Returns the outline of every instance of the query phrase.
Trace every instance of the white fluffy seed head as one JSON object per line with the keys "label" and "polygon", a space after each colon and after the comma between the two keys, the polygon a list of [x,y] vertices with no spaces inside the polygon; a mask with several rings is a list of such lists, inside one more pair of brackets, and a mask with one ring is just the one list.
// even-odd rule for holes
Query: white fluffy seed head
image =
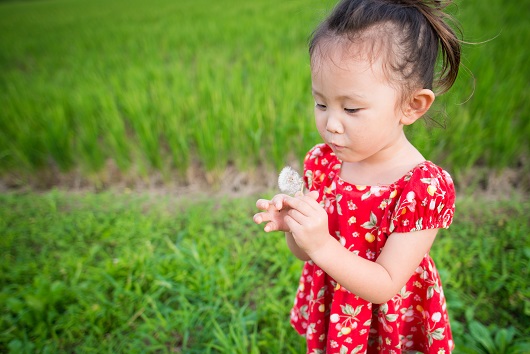
{"label": "white fluffy seed head", "polygon": [[278,185],[281,192],[290,195],[294,195],[297,191],[302,191],[303,185],[303,180],[297,172],[291,167],[287,166],[282,169],[279,175],[278,181]]}

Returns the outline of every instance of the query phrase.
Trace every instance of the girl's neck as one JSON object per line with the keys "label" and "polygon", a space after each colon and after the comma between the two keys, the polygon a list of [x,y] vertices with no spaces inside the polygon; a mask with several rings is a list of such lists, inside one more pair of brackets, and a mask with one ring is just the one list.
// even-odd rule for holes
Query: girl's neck
{"label": "girl's neck", "polygon": [[404,134],[402,143],[393,146],[395,150],[376,160],[353,162],[343,162],[341,167],[340,178],[349,183],[359,185],[388,185],[397,181],[417,165],[425,161],[425,159],[417,149],[406,139]]}

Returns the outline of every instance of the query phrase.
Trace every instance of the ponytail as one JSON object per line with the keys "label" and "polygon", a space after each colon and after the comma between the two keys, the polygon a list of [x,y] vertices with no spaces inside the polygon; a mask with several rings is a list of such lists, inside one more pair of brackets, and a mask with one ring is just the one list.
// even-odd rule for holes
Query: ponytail
{"label": "ponytail", "polygon": [[440,93],[444,93],[450,89],[456,80],[459,69],[461,57],[461,47],[460,42],[453,29],[447,24],[448,20],[453,22],[451,16],[442,11],[450,4],[450,1],[445,2],[440,0],[433,0],[431,1],[421,0],[410,1],[427,20],[436,34],[439,40],[439,44],[442,58],[442,67],[439,76],[437,85],[440,89]]}
{"label": "ponytail", "polygon": [[[431,89],[436,86],[438,93],[445,93],[454,83],[458,74],[461,56],[461,50],[460,41],[448,22],[452,22],[451,17],[443,12],[451,1],[431,0],[341,0],[328,18],[315,30],[309,45],[309,51],[312,58],[315,53],[315,48],[323,41],[338,37],[353,40],[369,30],[381,41],[387,41],[391,47],[387,49],[388,66],[393,72],[401,75],[399,82],[404,85],[405,89],[411,90],[420,86]],[[436,61],[441,55],[441,70],[435,74]]]}

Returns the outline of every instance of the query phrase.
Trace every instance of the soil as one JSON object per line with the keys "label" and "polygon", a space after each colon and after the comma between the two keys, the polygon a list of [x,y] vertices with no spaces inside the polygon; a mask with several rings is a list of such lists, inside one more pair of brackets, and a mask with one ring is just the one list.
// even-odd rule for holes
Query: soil
{"label": "soil", "polygon": [[[179,197],[204,195],[217,196],[239,197],[274,192],[277,188],[277,171],[269,167],[260,167],[246,171],[239,171],[232,165],[221,171],[206,171],[199,166],[193,166],[189,168],[185,175],[175,172],[163,174],[159,172],[143,175],[134,171],[123,173],[110,161],[103,170],[96,174],[87,174],[77,170],[65,173],[52,168],[32,174],[25,174],[14,172],[0,176],[0,193],[13,192],[45,192],[52,189],[75,192],[98,192],[107,191],[131,193],[144,193],[158,195],[173,195]],[[453,174],[457,191],[457,195],[479,197],[490,199],[509,199],[515,196],[527,200],[530,196],[530,175],[524,171],[524,168],[514,169],[507,168],[501,171],[494,171],[481,167],[474,167],[465,173]],[[289,164],[296,170],[301,171],[301,165],[295,162]]]}

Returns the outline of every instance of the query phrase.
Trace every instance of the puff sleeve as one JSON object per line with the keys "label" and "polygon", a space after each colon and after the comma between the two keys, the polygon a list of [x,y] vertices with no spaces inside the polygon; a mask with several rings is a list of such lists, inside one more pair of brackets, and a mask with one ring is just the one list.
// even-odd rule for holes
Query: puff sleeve
{"label": "puff sleeve", "polygon": [[452,223],[455,207],[455,191],[453,182],[451,176],[444,170],[430,162],[426,162],[419,168],[415,169],[404,186],[401,195],[392,214],[389,229],[390,233],[395,232],[403,233],[428,229],[447,228]]}
{"label": "puff sleeve", "polygon": [[304,181],[307,189],[311,191],[315,190],[319,191],[326,176],[331,179],[334,177],[334,166],[336,162],[336,158],[330,147],[325,144],[318,144],[311,149],[306,155],[304,161]]}

